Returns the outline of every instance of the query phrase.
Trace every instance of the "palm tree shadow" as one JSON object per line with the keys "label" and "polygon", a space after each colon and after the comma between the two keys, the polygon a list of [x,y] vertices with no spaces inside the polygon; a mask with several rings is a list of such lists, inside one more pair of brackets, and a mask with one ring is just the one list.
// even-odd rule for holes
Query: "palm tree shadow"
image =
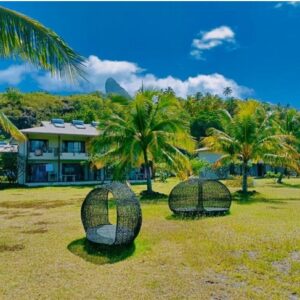
{"label": "palm tree shadow", "polygon": [[140,201],[144,203],[148,203],[155,204],[163,202],[167,202],[168,200],[168,195],[162,193],[156,192],[151,193],[153,194],[148,194],[147,191],[142,191],[140,194]]}
{"label": "palm tree shadow", "polygon": [[238,191],[232,194],[232,200],[237,203],[243,205],[248,205],[260,202],[265,203],[281,204],[285,204],[286,202],[281,200],[273,199],[268,199],[264,197],[259,193],[255,191],[248,192],[247,194],[242,193],[241,191]]}
{"label": "palm tree shadow", "polygon": [[89,241],[85,238],[81,238],[74,241],[70,243],[67,247],[69,251],[75,255],[80,257],[85,260],[94,264],[100,265],[107,264],[112,264],[123,260],[133,255],[135,248],[135,244],[133,243],[129,245],[119,246],[108,246],[100,245],[93,243]]}
{"label": "palm tree shadow", "polygon": [[292,184],[284,182],[282,184],[283,187],[287,187],[291,188],[300,189],[300,184]]}

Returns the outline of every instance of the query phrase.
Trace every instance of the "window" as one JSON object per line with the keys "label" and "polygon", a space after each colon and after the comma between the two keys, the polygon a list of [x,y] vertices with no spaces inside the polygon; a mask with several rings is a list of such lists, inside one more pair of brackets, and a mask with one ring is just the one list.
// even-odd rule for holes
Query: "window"
{"label": "window", "polygon": [[69,141],[63,141],[63,152],[72,153],[85,153],[85,142]]}
{"label": "window", "polygon": [[28,172],[27,174],[29,183],[30,182],[47,182],[48,180],[48,174],[46,168],[46,164],[31,164],[33,165],[28,165]]}
{"label": "window", "polygon": [[46,140],[30,140],[29,143],[29,151],[32,152],[36,152],[34,151],[39,150],[43,152],[47,152],[48,146],[48,141]]}
{"label": "window", "polygon": [[62,173],[63,181],[77,181],[84,180],[84,170],[82,165],[78,163],[64,163],[66,164],[62,164]]}

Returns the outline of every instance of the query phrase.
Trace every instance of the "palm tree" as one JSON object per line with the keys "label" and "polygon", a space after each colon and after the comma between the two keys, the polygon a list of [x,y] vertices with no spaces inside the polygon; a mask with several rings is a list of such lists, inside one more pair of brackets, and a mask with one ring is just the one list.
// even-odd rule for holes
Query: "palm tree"
{"label": "palm tree", "polygon": [[[41,23],[15,11],[0,6],[0,57],[5,58],[21,59],[30,63],[49,72],[55,76],[67,78],[73,82],[78,76],[83,76],[83,58],[73,51],[56,33],[42,25]],[[9,121],[1,112],[0,115],[0,126],[15,137],[24,139],[25,138]]]}
{"label": "palm tree", "polygon": [[151,170],[151,164],[155,167],[155,163],[165,163],[174,172],[179,176],[184,177],[190,169],[189,160],[183,151],[188,152],[194,150],[194,141],[189,134],[189,124],[186,117],[183,115],[180,103],[173,94],[153,91],[144,91],[137,94],[132,102],[131,102],[121,110],[117,110],[110,116],[106,119],[100,121],[99,129],[103,132],[92,143],[92,150],[94,154],[94,160],[99,168],[109,164],[113,164],[116,176],[123,176],[126,171],[131,167],[138,167],[142,164],[145,166],[147,182],[147,193],[152,193]]}
{"label": "palm tree", "polygon": [[223,91],[224,96],[228,97],[229,96],[231,95],[233,91],[232,88],[228,86],[229,87],[225,87]]}
{"label": "palm tree", "polygon": [[287,143],[290,138],[289,135],[281,133],[272,126],[273,117],[265,111],[263,107],[258,102],[250,101],[239,103],[238,111],[233,117],[226,111],[222,111],[222,116],[223,130],[219,130],[212,128],[208,130],[209,136],[203,139],[203,144],[211,150],[222,154],[216,165],[226,164],[239,161],[242,165],[242,192],[247,194],[248,188],[247,180],[248,176],[248,164],[251,162],[257,162],[261,160],[265,162],[273,162],[277,159],[284,160],[284,153],[288,151],[296,151],[292,146]]}
{"label": "palm tree", "polygon": [[277,183],[281,184],[283,179],[284,173],[286,173],[288,168],[298,172],[300,171],[300,156],[297,150],[299,151],[300,143],[300,114],[294,109],[289,109],[288,107],[279,111],[278,112],[278,121],[276,121],[276,125],[280,128],[282,132],[289,135],[294,138],[288,143],[291,148],[290,150],[282,154],[282,156],[274,158],[274,164],[281,167],[284,170],[280,172]]}

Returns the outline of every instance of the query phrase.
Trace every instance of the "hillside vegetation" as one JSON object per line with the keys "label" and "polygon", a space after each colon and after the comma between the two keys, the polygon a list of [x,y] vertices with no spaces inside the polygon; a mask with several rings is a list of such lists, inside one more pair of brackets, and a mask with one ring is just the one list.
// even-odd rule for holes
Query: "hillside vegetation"
{"label": "hillside vegetation", "polygon": [[[70,121],[73,119],[81,119],[88,123],[94,120],[99,120],[104,116],[112,113],[111,100],[121,102],[131,101],[120,96],[107,96],[100,92],[95,92],[87,94],[61,95],[56,95],[41,91],[37,92],[24,93],[14,88],[8,88],[4,93],[0,93],[0,110],[6,114],[19,129],[29,128],[37,125],[43,120],[48,120],[54,117],[62,118],[66,121]],[[191,134],[198,140],[207,135],[207,129],[213,127],[219,129],[222,127],[219,111],[225,109],[232,115],[234,115],[240,101],[246,101],[229,96],[228,94],[224,99],[218,95],[206,94],[199,93],[189,96],[185,99],[179,98],[182,104],[182,109],[186,111],[189,118]],[[272,112],[277,115],[278,122],[293,127],[290,128],[297,137],[300,137],[300,112],[295,109],[288,106],[275,105],[262,102],[261,105],[268,111]],[[164,93],[174,93],[169,87]]]}

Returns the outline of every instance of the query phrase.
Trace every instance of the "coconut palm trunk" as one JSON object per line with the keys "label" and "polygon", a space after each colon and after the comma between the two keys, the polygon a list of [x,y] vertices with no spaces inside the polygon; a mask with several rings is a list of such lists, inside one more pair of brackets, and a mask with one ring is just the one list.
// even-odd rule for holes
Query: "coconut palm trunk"
{"label": "coconut palm trunk", "polygon": [[147,188],[147,193],[149,194],[153,193],[152,184],[151,176],[150,165],[148,158],[147,152],[145,149],[143,154],[144,156],[144,160],[146,172]]}
{"label": "coconut palm trunk", "polygon": [[247,162],[243,162],[242,167],[242,191],[245,195],[248,191],[248,177]]}
{"label": "coconut palm trunk", "polygon": [[286,175],[287,171],[287,168],[284,168],[284,170],[280,171],[279,176],[277,180],[278,185],[279,184],[280,184],[284,183],[282,181],[285,173]]}

